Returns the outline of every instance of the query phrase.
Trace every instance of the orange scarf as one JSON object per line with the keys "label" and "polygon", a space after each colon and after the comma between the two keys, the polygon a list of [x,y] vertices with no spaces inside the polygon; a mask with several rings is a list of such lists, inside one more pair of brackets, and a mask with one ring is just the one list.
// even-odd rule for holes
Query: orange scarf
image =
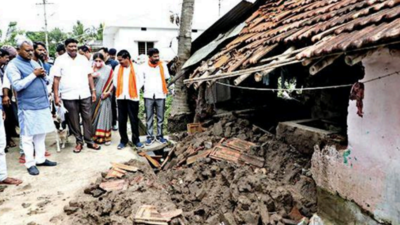
{"label": "orange scarf", "polygon": [[161,61],[160,61],[156,64],[152,64],[150,60],[149,59],[148,65],[153,68],[156,68],[158,65],[160,69],[160,71],[162,82],[162,83],[163,92],[166,96],[168,93],[167,85],[165,80],[164,69]]}
{"label": "orange scarf", "polygon": [[[130,64],[129,84],[129,94],[132,99],[138,98],[137,91],[136,80],[135,73],[132,62]],[[116,92],[116,96],[118,97],[122,94],[123,90],[123,72],[124,68],[121,64],[118,73],[117,87]]]}

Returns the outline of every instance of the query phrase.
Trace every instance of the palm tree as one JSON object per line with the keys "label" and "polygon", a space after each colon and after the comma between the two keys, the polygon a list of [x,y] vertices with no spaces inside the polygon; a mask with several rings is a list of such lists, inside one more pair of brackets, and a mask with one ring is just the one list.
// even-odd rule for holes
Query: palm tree
{"label": "palm tree", "polygon": [[[188,104],[188,100],[187,89],[183,82],[184,80],[184,76],[182,76],[175,82],[175,95],[172,104],[171,115],[168,122],[168,129],[172,132],[186,129],[186,125],[189,121],[190,111]],[[180,30],[179,36],[178,55],[178,65],[184,65],[184,64],[190,56],[192,39],[191,38],[191,34],[195,0],[183,0],[181,13]],[[182,72],[180,67],[177,72],[177,77]]]}

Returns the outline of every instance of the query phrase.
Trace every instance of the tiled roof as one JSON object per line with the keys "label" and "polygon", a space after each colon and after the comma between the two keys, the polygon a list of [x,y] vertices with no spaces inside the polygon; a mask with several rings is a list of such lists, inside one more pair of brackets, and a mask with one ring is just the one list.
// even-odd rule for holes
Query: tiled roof
{"label": "tiled roof", "polygon": [[256,64],[272,50],[277,44],[289,47],[300,43],[309,47],[294,56],[298,60],[322,56],[336,52],[340,52],[392,41],[400,36],[400,0],[269,0],[246,20],[246,26],[237,38],[233,40],[218,53],[208,60],[207,64],[222,72],[231,72],[236,70],[250,67]]}

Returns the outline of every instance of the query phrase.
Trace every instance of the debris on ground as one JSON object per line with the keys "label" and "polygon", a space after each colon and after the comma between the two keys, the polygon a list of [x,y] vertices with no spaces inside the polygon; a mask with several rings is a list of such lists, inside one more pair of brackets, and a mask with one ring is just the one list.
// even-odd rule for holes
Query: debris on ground
{"label": "debris on ground", "polygon": [[316,187],[313,179],[303,174],[310,166],[310,158],[301,154],[288,144],[276,139],[274,135],[251,125],[249,121],[242,119],[238,119],[232,116],[223,118],[212,126],[204,128],[203,132],[190,135],[183,133],[172,135],[176,144],[173,156],[166,159],[166,164],[158,174],[160,181],[167,186],[167,191],[176,205],[184,210],[183,216],[191,224],[218,224],[222,222],[226,224],[297,224],[305,217],[311,217],[316,210]]}
{"label": "debris on ground", "polygon": [[71,201],[68,206],[64,208],[65,213],[71,217],[71,224],[133,224],[137,212],[145,205],[152,205],[158,212],[169,212],[177,209],[162,185],[158,181],[151,167],[146,163],[135,160],[132,160],[123,165],[119,164],[113,164],[112,170],[115,168],[123,169],[126,173],[122,178],[115,177],[106,179],[108,172],[105,173],[92,184],[84,190],[84,193],[91,196],[88,200]]}
{"label": "debris on ground", "polygon": [[[185,132],[169,135],[175,143],[165,158],[142,152],[140,154],[151,163],[147,163],[132,160],[123,166],[115,165],[92,185],[85,189],[85,193],[92,196],[89,200],[73,202],[65,210],[73,219],[74,224],[204,224],[292,224],[305,223],[316,211],[316,188],[314,180],[309,176],[310,160],[309,156],[301,154],[291,146],[279,140],[272,134],[253,125],[247,120],[229,116],[200,127],[202,131],[191,134]],[[125,166],[138,168],[135,170],[127,170]],[[166,215],[177,215],[170,218]]]}

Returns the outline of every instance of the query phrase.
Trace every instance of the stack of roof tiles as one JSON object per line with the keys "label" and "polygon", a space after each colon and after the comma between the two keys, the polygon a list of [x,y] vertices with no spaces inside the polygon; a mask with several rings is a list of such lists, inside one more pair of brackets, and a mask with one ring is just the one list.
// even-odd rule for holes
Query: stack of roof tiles
{"label": "stack of roof tiles", "polygon": [[[278,45],[287,45],[287,47],[301,43],[310,46],[296,55],[297,60],[323,56],[332,53],[352,50],[383,43],[391,42],[400,36],[400,0],[266,0],[268,1],[246,20],[246,26],[241,32],[239,36],[222,49],[207,62],[208,66],[216,69],[213,71],[228,72],[250,67],[258,62],[269,53],[271,49]],[[201,75],[201,70],[196,70],[190,77]]]}

